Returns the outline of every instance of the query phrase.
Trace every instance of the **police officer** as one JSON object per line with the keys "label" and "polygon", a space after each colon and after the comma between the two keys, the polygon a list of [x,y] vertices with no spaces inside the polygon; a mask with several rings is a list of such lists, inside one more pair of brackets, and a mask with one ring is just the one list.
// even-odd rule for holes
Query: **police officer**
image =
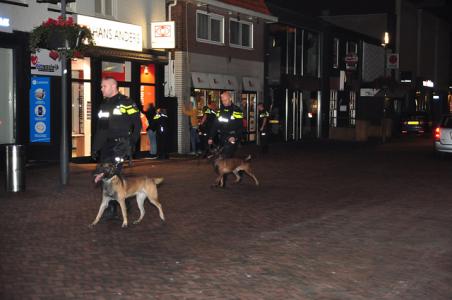
{"label": "police officer", "polygon": [[[119,93],[117,81],[114,78],[108,77],[102,80],[101,85],[101,90],[104,97],[104,101],[100,106],[98,114],[97,126],[92,148],[92,156],[96,161],[100,151],[100,163],[115,163],[120,173],[125,157],[130,156],[132,151],[140,136],[141,124],[139,111],[135,103],[127,97]],[[106,214],[106,218],[116,216],[116,209],[117,205],[115,201],[110,201]]]}
{"label": "police officer", "polygon": [[157,146],[157,159],[162,160],[169,158],[168,150],[169,144],[168,146],[169,140],[169,130],[168,117],[166,111],[166,109],[162,108],[158,108],[155,115],[153,120],[152,127],[156,132]]}
{"label": "police officer", "polygon": [[208,105],[203,108],[203,116],[200,123],[200,134],[204,152],[203,157],[207,157],[209,150],[208,139],[208,135],[214,124],[216,119],[216,106],[215,102],[209,101]]}
{"label": "police officer", "polygon": [[243,113],[241,109],[232,103],[231,94],[227,91],[223,91],[221,94],[221,102],[222,104],[220,108],[216,113],[216,119],[208,135],[208,144],[213,145],[213,139],[218,132],[219,135],[219,142],[223,149],[223,156],[226,158],[233,157],[234,155],[243,132]]}
{"label": "police officer", "polygon": [[268,111],[265,108],[263,103],[258,103],[258,119],[259,139],[260,146],[262,150],[262,153],[267,153],[268,151],[268,141],[269,135],[268,124],[270,115]]}

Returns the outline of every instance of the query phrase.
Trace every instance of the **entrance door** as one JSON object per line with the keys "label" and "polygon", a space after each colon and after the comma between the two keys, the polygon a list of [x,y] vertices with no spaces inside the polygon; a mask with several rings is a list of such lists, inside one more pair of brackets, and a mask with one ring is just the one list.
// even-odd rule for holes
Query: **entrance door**
{"label": "entrance door", "polygon": [[304,110],[302,100],[302,92],[298,91],[293,91],[286,89],[286,100],[285,109],[286,113],[285,118],[285,141],[297,141],[302,139],[303,127],[303,114]]}
{"label": "entrance door", "polygon": [[91,98],[91,75],[90,58],[71,60],[71,73],[72,83],[71,87],[72,105],[71,111],[72,115],[71,119],[72,125],[72,158],[89,156],[91,152],[91,137],[92,133],[91,126],[92,121]]}
{"label": "entrance door", "polygon": [[301,91],[297,90],[293,91],[286,88],[285,117],[285,141],[298,141],[304,138],[320,138],[320,122],[319,118],[320,114],[320,93],[317,91]]}
{"label": "entrance door", "polygon": [[257,93],[244,93],[240,96],[242,100],[240,105],[243,111],[244,117],[244,123],[245,129],[247,133],[245,139],[249,142],[256,142],[257,136],[256,129],[257,122],[256,118],[257,114],[256,115],[257,107]]}
{"label": "entrance door", "polygon": [[0,48],[0,64],[2,67],[2,72],[0,72],[0,140],[0,144],[14,143],[15,141],[14,127],[15,117],[15,104],[14,95],[13,72],[13,50],[5,48]]}

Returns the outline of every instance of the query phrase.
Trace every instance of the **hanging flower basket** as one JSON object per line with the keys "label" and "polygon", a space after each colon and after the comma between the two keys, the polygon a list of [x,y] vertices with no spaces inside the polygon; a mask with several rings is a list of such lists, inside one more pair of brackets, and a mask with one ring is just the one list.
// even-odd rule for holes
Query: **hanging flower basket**
{"label": "hanging flower basket", "polygon": [[68,58],[80,57],[83,56],[83,51],[94,44],[92,33],[89,28],[74,23],[72,16],[64,20],[61,16],[56,20],[50,18],[39,26],[34,28],[30,35],[30,50],[34,52],[40,48],[44,48],[57,51],[60,55],[64,55]]}

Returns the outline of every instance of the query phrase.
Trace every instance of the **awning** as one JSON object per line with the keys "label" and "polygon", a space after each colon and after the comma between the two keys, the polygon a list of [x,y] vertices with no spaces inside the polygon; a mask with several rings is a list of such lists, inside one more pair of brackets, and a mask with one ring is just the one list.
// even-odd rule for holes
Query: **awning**
{"label": "awning", "polygon": [[192,79],[193,88],[205,89],[209,89],[210,87],[209,78],[208,74],[204,73],[194,72],[191,73]]}
{"label": "awning", "polygon": [[238,85],[237,80],[235,76],[227,75],[223,75],[224,79],[224,89],[227,90],[234,91],[238,91]]}
{"label": "awning", "polygon": [[243,77],[243,90],[246,91],[260,91],[260,83],[258,78],[250,77]]}
{"label": "awning", "polygon": [[210,73],[208,74],[210,86],[211,90],[212,89],[222,90],[226,88],[225,87],[224,76],[219,74],[214,74]]}

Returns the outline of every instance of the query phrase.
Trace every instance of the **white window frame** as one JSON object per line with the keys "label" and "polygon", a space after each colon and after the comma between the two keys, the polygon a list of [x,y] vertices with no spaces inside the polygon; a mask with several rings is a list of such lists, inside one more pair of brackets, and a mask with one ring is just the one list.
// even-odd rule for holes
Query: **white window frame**
{"label": "white window frame", "polygon": [[[76,2],[70,2],[72,3],[68,3],[66,7],[66,11],[72,13],[76,13],[77,11],[77,7]],[[48,8],[56,10],[61,11],[61,2],[57,3],[59,4],[48,4]],[[18,1],[17,1],[15,2],[20,2]],[[22,2],[24,2],[23,0]]]}
{"label": "white window frame", "polygon": [[117,9],[118,5],[117,4],[117,0],[111,0],[112,4],[112,15],[106,15],[105,12],[105,0],[100,0],[101,2],[101,13],[96,12],[95,9],[95,1],[93,1],[94,5],[94,12],[96,16],[109,19],[117,19],[117,14],[118,10]]}
{"label": "white window frame", "polygon": [[[250,50],[254,49],[254,24],[251,22],[244,21],[233,18],[229,18],[229,46],[231,47],[243,49]],[[245,24],[250,26],[250,46],[244,46],[240,44],[235,44],[231,42],[231,22],[236,22],[240,24]],[[239,26],[239,41],[242,42],[242,26]]]}
{"label": "white window frame", "polygon": [[[196,10],[196,41],[206,43],[224,46],[225,45],[224,40],[224,16],[218,15],[219,14],[208,13],[204,11],[200,10]],[[199,38],[198,35],[198,14],[203,14],[208,16],[208,39]],[[210,20],[212,19],[219,20],[221,23],[221,34],[220,32],[221,38],[221,42],[211,40],[211,24]]]}

